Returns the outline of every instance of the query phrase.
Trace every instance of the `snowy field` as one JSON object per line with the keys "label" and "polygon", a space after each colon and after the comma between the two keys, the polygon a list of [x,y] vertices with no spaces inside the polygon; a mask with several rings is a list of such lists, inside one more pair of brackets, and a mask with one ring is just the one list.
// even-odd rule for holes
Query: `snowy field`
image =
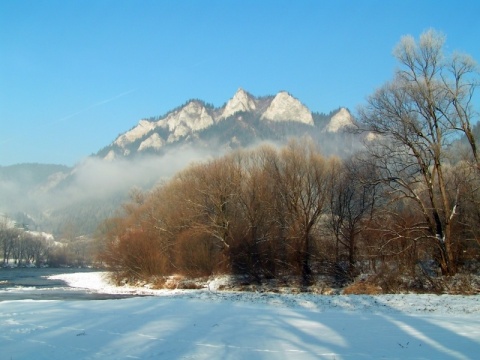
{"label": "snowy field", "polygon": [[325,296],[309,294],[289,295],[259,293],[217,292],[219,281],[212,281],[208,290],[151,290],[144,288],[112,287],[104,280],[101,273],[80,273],[54,276],[67,282],[72,286],[90,289],[95,292],[122,293],[156,296],[140,297],[118,300],[62,301],[36,301],[30,300],[0,301],[0,359],[12,360],[21,359],[281,359],[480,359],[480,296],[415,295],[349,296]]}

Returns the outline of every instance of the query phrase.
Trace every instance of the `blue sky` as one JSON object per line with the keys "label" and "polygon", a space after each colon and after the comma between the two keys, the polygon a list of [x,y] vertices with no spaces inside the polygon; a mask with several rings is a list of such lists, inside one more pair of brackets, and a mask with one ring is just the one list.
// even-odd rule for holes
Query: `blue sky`
{"label": "blue sky", "polygon": [[327,113],[343,105],[354,111],[375,89],[391,78],[396,65],[391,51],[403,35],[410,34],[417,38],[425,30],[433,28],[447,34],[447,51],[458,50],[468,53],[480,62],[480,1],[404,0],[322,1],[246,0],[200,1],[42,0],[0,2],[0,166],[29,162],[74,164],[112,142],[120,134],[134,126],[141,118],[161,115],[195,97],[220,107],[241,87],[256,96],[271,95],[285,89],[314,111]]}

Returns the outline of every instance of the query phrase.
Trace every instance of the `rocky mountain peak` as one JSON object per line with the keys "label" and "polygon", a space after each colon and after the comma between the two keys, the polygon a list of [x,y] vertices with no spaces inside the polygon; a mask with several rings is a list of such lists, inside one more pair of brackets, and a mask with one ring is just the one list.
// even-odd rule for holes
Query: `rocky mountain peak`
{"label": "rocky mountain peak", "polygon": [[308,108],[302,104],[299,100],[295,98],[285,91],[282,91],[277,94],[261,117],[262,120],[279,121],[295,121],[314,126],[314,123],[312,115]]}
{"label": "rocky mountain peak", "polygon": [[168,128],[173,133],[178,127],[183,125],[189,128],[194,131],[200,130],[205,128],[213,124],[213,119],[203,104],[197,101],[191,101],[182,108],[176,112],[169,114],[165,119],[158,122],[159,126],[163,122]]}
{"label": "rocky mountain peak", "polygon": [[[282,141],[290,136],[299,136],[306,133],[311,133],[314,137],[320,134],[333,133],[347,126],[353,126],[352,117],[347,109],[342,108],[332,116],[320,114],[312,114],[309,109],[297,99],[285,91],[280,92],[274,96],[254,97],[240,87],[235,94],[223,107],[214,108],[199,100],[192,100],[161,117],[140,120],[137,126],[121,135],[111,144],[99,152],[98,156],[108,160],[113,160],[119,157],[132,157],[142,153],[164,153],[175,147],[185,144],[194,144],[207,148],[213,144],[224,144],[226,148],[233,148],[248,145],[259,139],[271,139],[275,141]],[[233,117],[239,112],[243,113],[242,117]],[[281,122],[290,122],[287,126]]]}
{"label": "rocky mountain peak", "polygon": [[245,91],[240,87],[235,94],[234,97],[229,100],[226,105],[221,116],[221,120],[233,115],[238,112],[244,112],[255,111],[257,107],[255,101],[252,96],[251,96]]}
{"label": "rocky mountain peak", "polygon": [[328,132],[337,132],[343,128],[355,126],[353,122],[352,117],[349,111],[345,108],[341,108],[331,119],[327,126],[326,127],[325,131]]}
{"label": "rocky mountain peak", "polygon": [[121,135],[114,141],[114,144],[122,148],[129,144],[133,142],[137,139],[142,137],[155,128],[155,123],[151,122],[147,120],[140,120],[138,125],[132,129]]}
{"label": "rocky mountain peak", "polygon": [[158,126],[169,129],[170,134],[166,142],[174,142],[190,133],[202,130],[214,124],[214,120],[204,105],[198,101],[190,101],[189,103],[179,110],[169,114],[166,118],[162,119],[157,122]]}

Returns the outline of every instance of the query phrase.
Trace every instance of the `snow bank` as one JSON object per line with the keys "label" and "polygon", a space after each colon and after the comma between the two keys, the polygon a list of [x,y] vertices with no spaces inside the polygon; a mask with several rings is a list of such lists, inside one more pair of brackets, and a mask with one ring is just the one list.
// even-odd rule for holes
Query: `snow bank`
{"label": "snow bank", "polygon": [[118,287],[108,282],[108,274],[103,272],[84,273],[62,274],[48,277],[52,279],[62,280],[72,287],[87,289],[101,293],[113,294],[146,295],[213,301],[228,301],[261,304],[280,307],[299,308],[321,311],[345,311],[378,312],[418,314],[426,313],[431,314],[480,314],[480,296],[413,294],[389,295],[321,295],[306,293],[294,294],[279,294],[273,293],[218,291],[221,285],[225,285],[226,279],[222,277],[213,278],[204,290],[156,290],[145,287],[122,286]]}

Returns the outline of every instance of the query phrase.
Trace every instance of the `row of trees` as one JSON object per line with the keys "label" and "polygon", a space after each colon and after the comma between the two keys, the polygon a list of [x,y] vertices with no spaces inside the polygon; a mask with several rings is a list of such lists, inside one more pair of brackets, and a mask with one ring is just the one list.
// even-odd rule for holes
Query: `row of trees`
{"label": "row of trees", "polygon": [[281,151],[266,146],[254,151],[239,151],[219,159],[190,167],[147,195],[136,192],[131,203],[125,206],[125,216],[109,220],[104,225],[103,237],[106,241],[102,258],[110,265],[134,277],[139,277],[176,272],[198,275],[221,271],[247,274],[257,278],[264,276],[272,277],[282,272],[294,272],[300,274],[306,282],[310,281],[318,247],[317,228],[328,200],[328,193],[333,183],[333,175],[341,165],[340,161],[332,158],[326,159],[316,152],[312,144],[305,146],[293,141],[290,146]]}
{"label": "row of trees", "polygon": [[[363,270],[382,271],[388,266],[406,273],[415,274],[423,262],[434,261],[441,267],[444,255],[438,248],[438,240],[428,227],[420,208],[416,208],[410,198],[398,198],[391,191],[390,185],[379,181],[380,171],[371,165],[355,158],[345,161],[332,157],[326,158],[316,151],[313,144],[306,141],[294,141],[281,150],[266,146],[250,151],[238,151],[222,158],[191,166],[166,183],[146,194],[136,191],[132,192],[132,201],[124,206],[124,215],[105,221],[98,237],[103,240],[102,260],[122,276],[136,279],[178,273],[196,276],[222,272],[246,275],[257,280],[288,274],[298,274],[306,285],[311,283],[317,274],[333,276],[342,281],[348,280]],[[469,213],[459,212],[455,218],[457,227],[462,227],[462,231],[452,235],[452,257],[456,266],[478,256],[479,244],[468,240],[475,237],[475,223]],[[459,171],[457,166],[448,171],[452,176]],[[460,197],[467,199],[467,192]]]}
{"label": "row of trees", "polygon": [[[401,65],[393,80],[374,93],[359,112],[358,131],[364,134],[365,148],[349,159],[321,156],[316,145],[306,139],[293,141],[281,149],[265,146],[249,151],[241,150],[220,158],[191,166],[149,193],[133,192],[132,201],[124,206],[123,213],[104,222],[99,231],[102,261],[123,276],[138,278],[175,273],[202,275],[220,272],[248,275],[258,280],[285,274],[298,274],[305,285],[311,284],[316,274],[325,274],[348,280],[367,267],[372,271],[398,271],[405,273],[429,272],[424,264],[436,264],[443,275],[453,275],[468,261],[478,261],[480,244],[478,229],[480,224],[480,168],[476,142],[472,128],[476,116],[472,104],[478,81],[476,65],[469,56],[457,54],[447,57],[443,52],[444,36],[431,30],[421,35],[418,43],[411,37],[404,37],[394,52]],[[458,140],[464,136],[467,148]]]}
{"label": "row of trees", "polygon": [[55,267],[62,266],[84,266],[92,264],[93,252],[93,243],[91,239],[83,238],[76,238],[62,243],[53,241],[53,239],[38,233],[27,231],[23,229],[9,226],[4,221],[0,225],[0,256],[3,266],[51,266]]}
{"label": "row of trees", "polygon": [[43,263],[46,259],[48,244],[47,240],[43,237],[15,228],[8,228],[4,226],[0,226],[0,247],[4,266],[13,263],[16,265],[28,265],[32,264],[37,266]]}

